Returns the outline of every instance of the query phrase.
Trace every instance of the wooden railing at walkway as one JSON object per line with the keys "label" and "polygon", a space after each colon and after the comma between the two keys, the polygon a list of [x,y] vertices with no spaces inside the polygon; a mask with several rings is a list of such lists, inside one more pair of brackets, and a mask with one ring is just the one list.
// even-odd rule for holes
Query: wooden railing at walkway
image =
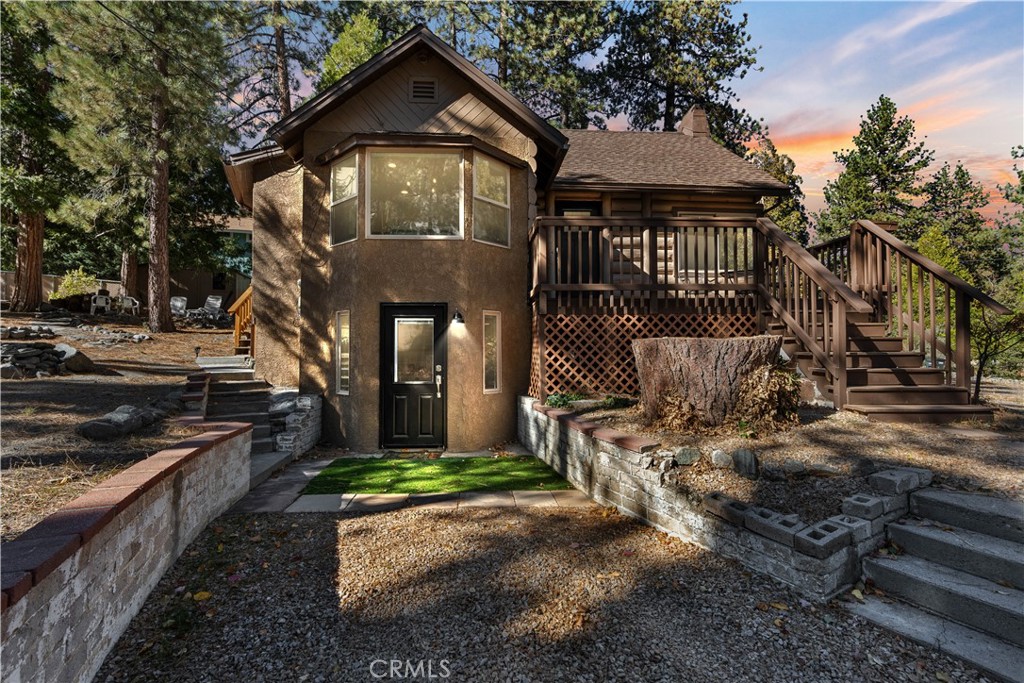
{"label": "wooden railing at walkway", "polygon": [[242,334],[247,331],[249,335],[249,355],[254,355],[255,347],[255,327],[253,323],[253,314],[252,299],[253,287],[250,285],[238,298],[227,311],[234,316],[234,344],[236,348],[240,346]]}
{"label": "wooden railing at walkway", "polygon": [[983,292],[911,248],[882,227],[868,220],[860,220],[853,224],[848,240],[850,286],[872,306],[874,321],[887,323],[889,336],[903,338],[905,350],[922,352],[931,367],[943,367],[946,384],[968,389],[971,377],[970,311],[972,302],[977,302],[1001,315],[1011,313],[1007,308]]}

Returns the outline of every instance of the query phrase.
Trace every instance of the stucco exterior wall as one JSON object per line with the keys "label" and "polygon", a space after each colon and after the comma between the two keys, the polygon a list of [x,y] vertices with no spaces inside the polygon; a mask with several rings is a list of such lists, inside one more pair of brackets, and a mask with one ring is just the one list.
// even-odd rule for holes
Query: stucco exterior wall
{"label": "stucco exterior wall", "polygon": [[299,382],[299,289],[302,215],[301,206],[303,169],[298,166],[290,168],[281,160],[260,164],[254,171],[253,215],[255,228],[253,235],[253,307],[256,324],[256,375],[279,386],[297,386]]}

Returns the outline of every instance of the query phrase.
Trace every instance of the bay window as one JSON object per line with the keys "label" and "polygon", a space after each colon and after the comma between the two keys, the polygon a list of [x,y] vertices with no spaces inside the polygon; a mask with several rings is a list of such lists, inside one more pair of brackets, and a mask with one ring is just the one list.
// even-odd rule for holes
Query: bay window
{"label": "bay window", "polygon": [[474,157],[474,165],[473,239],[480,241],[509,247],[510,217],[509,166],[478,153]]}
{"label": "bay window", "polygon": [[333,165],[331,169],[330,225],[331,245],[355,240],[357,235],[357,217],[358,189],[356,155],[351,154]]}
{"label": "bay window", "polygon": [[368,155],[368,237],[460,238],[462,234],[463,213],[462,202],[463,190],[462,151],[424,149],[407,151],[370,151]]}

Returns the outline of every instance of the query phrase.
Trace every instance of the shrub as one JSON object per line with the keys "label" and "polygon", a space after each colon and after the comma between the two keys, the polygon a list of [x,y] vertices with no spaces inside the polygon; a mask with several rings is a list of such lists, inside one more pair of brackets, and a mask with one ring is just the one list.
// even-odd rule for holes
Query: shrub
{"label": "shrub", "polygon": [[94,293],[99,289],[99,281],[93,276],[86,273],[82,267],[65,274],[57,290],[52,293],[49,298],[52,300],[65,299],[74,296],[86,295]]}
{"label": "shrub", "polygon": [[578,393],[569,393],[563,394],[558,393],[549,395],[545,403],[547,406],[564,409],[571,407],[571,403],[574,401],[582,400],[586,397]]}

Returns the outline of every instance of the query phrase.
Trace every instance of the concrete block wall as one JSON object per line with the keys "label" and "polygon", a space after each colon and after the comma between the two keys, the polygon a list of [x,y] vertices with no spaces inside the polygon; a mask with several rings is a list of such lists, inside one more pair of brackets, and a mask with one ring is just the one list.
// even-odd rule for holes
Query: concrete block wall
{"label": "concrete block wall", "polygon": [[0,641],[3,651],[2,680],[6,683],[25,681],[89,681],[166,570],[210,521],[224,512],[249,490],[251,425],[239,423],[208,423],[206,432],[157,453],[109,479],[1,548],[3,587],[0,617]]}
{"label": "concrete block wall", "polygon": [[[581,419],[571,412],[543,406],[530,397],[520,397],[518,432],[520,442],[572,483],[602,505],[614,506],[621,512],[778,579],[811,599],[823,601],[850,587],[860,577],[860,558],[884,544],[884,525],[907,512],[908,475],[896,478],[904,484],[893,485],[891,476],[878,477],[878,486],[905,489],[895,495],[861,494],[843,502],[843,515],[812,524],[763,508],[754,508],[717,493],[698,500],[666,480],[673,463],[659,455],[659,442],[615,431]],[[920,473],[914,483],[924,485],[925,475]],[[855,498],[863,501],[866,507],[858,508]]]}
{"label": "concrete block wall", "polygon": [[319,441],[321,437],[322,408],[323,398],[318,395],[301,395],[296,398],[296,409],[285,418],[285,431],[277,433],[274,437],[276,451],[287,452],[297,457],[311,450]]}

